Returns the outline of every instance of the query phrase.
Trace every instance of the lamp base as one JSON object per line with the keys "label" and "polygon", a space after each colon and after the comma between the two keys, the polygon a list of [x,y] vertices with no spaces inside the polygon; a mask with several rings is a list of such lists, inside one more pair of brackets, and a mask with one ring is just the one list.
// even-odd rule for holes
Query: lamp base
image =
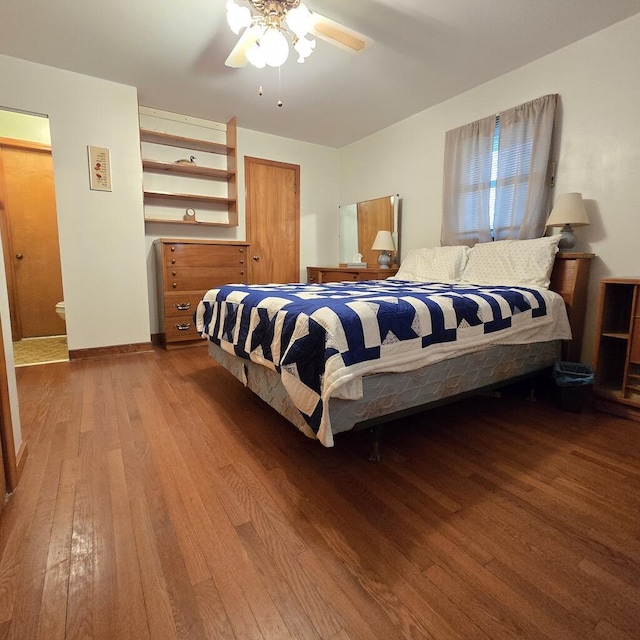
{"label": "lamp base", "polygon": [[382,251],[378,259],[378,264],[380,269],[386,269],[390,268],[390,264],[391,260],[390,256],[386,251]]}
{"label": "lamp base", "polygon": [[561,232],[561,237],[558,246],[559,251],[571,251],[575,246],[577,239],[574,233],[572,226],[569,224],[565,224]]}

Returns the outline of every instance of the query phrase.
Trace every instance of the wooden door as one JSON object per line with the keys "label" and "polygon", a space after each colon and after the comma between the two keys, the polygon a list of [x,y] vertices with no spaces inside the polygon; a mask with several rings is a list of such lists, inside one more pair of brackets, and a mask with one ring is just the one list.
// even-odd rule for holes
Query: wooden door
{"label": "wooden door", "polygon": [[52,157],[50,149],[42,145],[2,139],[0,143],[0,167],[2,171],[0,182],[0,198],[4,206],[3,225],[5,262],[10,300],[13,340],[19,340],[26,337],[61,335],[65,333],[65,323],[55,312],[55,305],[63,299]]}
{"label": "wooden door", "polygon": [[383,230],[394,232],[394,215],[392,198],[388,196],[372,200],[359,202],[357,206],[358,247],[364,261],[371,267],[377,267],[380,251],[371,249],[376,237],[378,231]]}
{"label": "wooden door", "polygon": [[251,282],[256,284],[296,282],[300,280],[299,237],[299,184],[300,166],[255,158],[245,157],[246,213],[247,239],[250,243],[251,269]]}

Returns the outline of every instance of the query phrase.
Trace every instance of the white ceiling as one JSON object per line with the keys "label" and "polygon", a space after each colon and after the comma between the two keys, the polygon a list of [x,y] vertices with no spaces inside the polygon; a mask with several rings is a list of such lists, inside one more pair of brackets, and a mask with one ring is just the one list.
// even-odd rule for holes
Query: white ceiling
{"label": "white ceiling", "polygon": [[[343,146],[639,12],[640,0],[384,0],[305,0],[310,8],[372,38],[374,44],[361,53],[350,53],[319,40],[314,54],[301,66],[292,55],[282,68],[280,82],[277,69],[227,69],[223,64],[236,39],[226,24],[224,0],[0,0],[0,53],[138,87],[140,104],[217,121],[226,121],[235,114],[241,127],[336,147]],[[285,106],[276,106],[280,97]]]}

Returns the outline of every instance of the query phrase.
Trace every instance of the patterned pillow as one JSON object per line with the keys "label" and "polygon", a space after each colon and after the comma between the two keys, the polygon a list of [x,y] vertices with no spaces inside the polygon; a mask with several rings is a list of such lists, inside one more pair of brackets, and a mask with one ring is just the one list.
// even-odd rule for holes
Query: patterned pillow
{"label": "patterned pillow", "polygon": [[435,282],[452,283],[460,281],[467,259],[467,255],[470,250],[468,246],[446,246],[411,250],[400,266],[399,270],[394,277],[395,279],[425,282]]}
{"label": "patterned pillow", "polygon": [[469,252],[468,260],[462,275],[462,281],[476,284],[549,287],[551,274],[561,234],[551,236],[529,240],[507,240],[476,244]]}

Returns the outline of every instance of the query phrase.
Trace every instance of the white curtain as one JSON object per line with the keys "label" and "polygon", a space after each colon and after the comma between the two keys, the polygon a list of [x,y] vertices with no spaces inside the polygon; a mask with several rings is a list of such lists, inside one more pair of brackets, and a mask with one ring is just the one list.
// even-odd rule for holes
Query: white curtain
{"label": "white curtain", "polygon": [[[442,245],[467,245],[494,240],[535,238],[543,236],[549,208],[549,170],[557,95],[552,94],[447,132],[445,138],[443,200]],[[500,142],[494,147],[496,128]]]}
{"label": "white curtain", "polygon": [[471,246],[477,242],[491,241],[490,222],[490,192],[493,142],[496,116],[491,116],[447,132],[445,138],[443,201],[443,218],[441,240],[442,245],[466,245]]}
{"label": "white curtain", "polygon": [[557,99],[557,94],[545,96],[501,113],[499,117],[499,142],[493,239],[525,239],[541,237],[544,233],[546,220],[549,212],[549,200],[550,182],[548,174]]}

